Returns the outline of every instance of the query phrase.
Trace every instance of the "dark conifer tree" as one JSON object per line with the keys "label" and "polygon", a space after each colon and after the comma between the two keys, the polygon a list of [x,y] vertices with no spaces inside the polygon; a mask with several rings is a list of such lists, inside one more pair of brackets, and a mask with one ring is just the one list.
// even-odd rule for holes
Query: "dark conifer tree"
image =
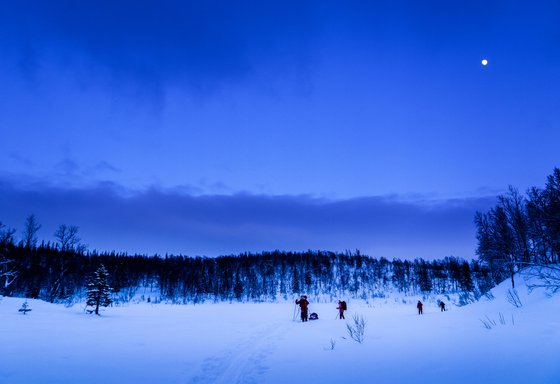
{"label": "dark conifer tree", "polygon": [[419,287],[421,292],[430,292],[432,289],[432,280],[429,269],[429,264],[422,260],[415,260],[416,274]]}
{"label": "dark conifer tree", "polygon": [[111,288],[109,286],[107,281],[108,277],[107,269],[102,264],[93,275],[88,285],[87,296],[87,305],[91,306],[96,308],[91,311],[99,316],[99,307],[101,306],[106,307],[111,304],[112,301],[110,297]]}
{"label": "dark conifer tree", "polygon": [[296,294],[300,292],[299,275],[297,268],[298,267],[294,265],[293,267],[292,282],[292,293],[296,293]]}
{"label": "dark conifer tree", "polygon": [[244,285],[240,278],[239,271],[238,271],[236,275],[236,278],[233,290],[234,294],[236,300],[241,301],[244,291]]}

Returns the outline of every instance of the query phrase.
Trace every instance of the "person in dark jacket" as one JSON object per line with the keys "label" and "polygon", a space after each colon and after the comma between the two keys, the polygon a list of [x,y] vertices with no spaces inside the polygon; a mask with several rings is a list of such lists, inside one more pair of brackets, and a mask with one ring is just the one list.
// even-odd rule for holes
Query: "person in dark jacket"
{"label": "person in dark jacket", "polygon": [[439,306],[442,312],[445,311],[445,303],[442,301],[440,301],[439,304]]}
{"label": "person in dark jacket", "polygon": [[418,313],[419,315],[423,314],[423,305],[421,301],[419,300],[417,304]]}
{"label": "person in dark jacket", "polygon": [[300,306],[301,317],[301,321],[304,322],[308,321],[308,307],[309,303],[307,299],[307,296],[303,295],[302,295],[300,299],[295,301],[296,304]]}

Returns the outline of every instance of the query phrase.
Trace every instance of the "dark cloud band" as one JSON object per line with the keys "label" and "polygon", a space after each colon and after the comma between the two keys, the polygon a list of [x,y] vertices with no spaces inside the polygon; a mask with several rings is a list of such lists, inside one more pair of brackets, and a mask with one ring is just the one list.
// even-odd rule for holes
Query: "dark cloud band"
{"label": "dark cloud band", "polygon": [[206,196],[195,196],[177,192],[152,189],[139,193],[125,193],[112,185],[102,185],[88,189],[65,189],[41,185],[22,189],[4,181],[0,186],[0,220],[15,227],[33,212],[44,225],[43,238],[51,239],[56,226],[63,223],[80,226],[82,235],[91,248],[146,253],[181,253],[191,255],[215,255],[275,249],[292,250],[318,249],[331,250],[359,249],[373,256],[411,258],[416,257],[437,258],[452,255],[469,258],[474,256],[474,238],[473,215],[478,210],[485,210],[494,202],[494,198],[476,198],[421,202],[406,202],[393,197],[367,197],[336,201],[303,196],[268,196],[245,194]]}

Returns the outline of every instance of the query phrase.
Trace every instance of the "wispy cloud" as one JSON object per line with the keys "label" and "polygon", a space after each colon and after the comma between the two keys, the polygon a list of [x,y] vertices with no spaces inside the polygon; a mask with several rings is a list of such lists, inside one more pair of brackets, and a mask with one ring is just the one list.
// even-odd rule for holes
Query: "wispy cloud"
{"label": "wispy cloud", "polygon": [[157,90],[164,83],[181,84],[201,90],[218,87],[225,81],[233,81],[251,74],[263,61],[280,64],[278,68],[296,67],[306,54],[305,46],[315,23],[310,4],[292,1],[276,3],[268,2],[180,1],[169,0],[159,1],[80,1],[55,0],[47,2],[39,1],[14,2],[5,5],[0,19],[2,35],[0,47],[14,54],[21,70],[27,73],[35,71],[48,59],[59,63],[62,67],[75,70],[85,65],[95,67],[98,72],[107,72],[110,79],[129,80]]}

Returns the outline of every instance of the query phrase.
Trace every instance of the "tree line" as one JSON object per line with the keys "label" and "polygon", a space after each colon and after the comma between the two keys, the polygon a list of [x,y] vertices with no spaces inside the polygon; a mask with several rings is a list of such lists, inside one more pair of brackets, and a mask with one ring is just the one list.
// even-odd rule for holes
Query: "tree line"
{"label": "tree line", "polygon": [[124,253],[87,251],[79,239],[77,227],[61,226],[56,233],[57,243],[38,243],[35,232],[40,228],[33,215],[27,219],[21,240],[16,242],[14,230],[0,225],[0,291],[3,295],[36,298],[57,303],[70,303],[86,300],[89,277],[102,265],[106,268],[108,282],[113,291],[113,299],[118,303],[138,299],[152,302],[195,303],[210,301],[266,301],[287,300],[303,292],[317,300],[330,301],[342,297],[366,299],[385,296],[388,292],[398,292],[407,295],[460,293],[462,302],[474,300],[494,286],[490,270],[476,261],[467,261],[451,257],[435,261],[373,258],[362,254],[358,251],[341,253],[323,251],[289,252],[278,251],[235,255],[210,258],[205,257],[129,255]]}
{"label": "tree line", "polygon": [[476,251],[480,262],[491,270],[493,280],[500,281],[509,278],[513,287],[515,287],[515,273],[528,266],[548,266],[560,263],[560,168],[555,168],[552,174],[548,176],[544,188],[532,187],[524,195],[510,185],[508,193],[498,196],[498,203],[487,212],[477,212],[475,217],[476,233],[478,243]]}

